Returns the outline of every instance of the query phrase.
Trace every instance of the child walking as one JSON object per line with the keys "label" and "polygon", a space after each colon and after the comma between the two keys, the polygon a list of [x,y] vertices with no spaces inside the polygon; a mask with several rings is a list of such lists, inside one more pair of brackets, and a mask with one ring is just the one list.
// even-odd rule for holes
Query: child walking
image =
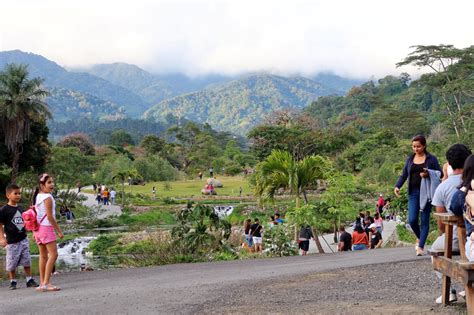
{"label": "child walking", "polygon": [[31,261],[29,247],[29,243],[21,214],[23,210],[18,204],[21,198],[21,194],[20,187],[14,184],[11,184],[6,187],[6,196],[9,203],[0,209],[0,246],[6,247],[6,269],[9,275],[10,281],[10,289],[14,291],[17,287],[16,272],[17,266],[23,266],[27,280],[26,285],[28,287],[38,287],[37,282],[32,278],[31,271]]}
{"label": "child walking", "polygon": [[34,194],[33,201],[35,205],[37,213],[37,219],[41,226],[34,233],[35,240],[38,245],[40,254],[39,258],[40,286],[36,289],[43,292],[50,291],[60,291],[59,287],[50,284],[50,278],[58,255],[55,230],[59,238],[63,239],[63,234],[55,218],[55,207],[56,209],[55,201],[51,193],[54,187],[53,177],[45,173],[39,176],[38,185]]}

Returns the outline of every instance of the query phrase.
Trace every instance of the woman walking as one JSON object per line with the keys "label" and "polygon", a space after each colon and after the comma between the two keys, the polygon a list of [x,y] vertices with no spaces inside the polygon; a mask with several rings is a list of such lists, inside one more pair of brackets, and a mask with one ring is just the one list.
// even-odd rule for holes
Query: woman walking
{"label": "woman walking", "polygon": [[[436,157],[428,152],[425,137],[421,135],[417,135],[412,140],[412,146],[413,154],[410,155],[405,162],[402,174],[395,185],[394,192],[398,198],[400,195],[400,189],[408,179],[408,221],[417,239],[415,249],[418,256],[423,255],[424,247],[429,231],[429,222],[431,209],[431,205],[429,202],[421,212],[420,209],[420,190],[422,178],[428,177],[428,169],[443,172]],[[418,222],[421,215],[421,224]]]}
{"label": "woman walking", "polygon": [[55,201],[51,193],[54,187],[54,182],[52,177],[45,173],[39,176],[38,184],[33,199],[37,214],[37,221],[40,222],[40,226],[38,230],[34,232],[34,237],[39,249],[39,260],[40,286],[36,289],[39,291],[60,291],[59,287],[50,284],[50,278],[58,255],[55,230],[59,238],[63,239],[63,234],[55,218]]}

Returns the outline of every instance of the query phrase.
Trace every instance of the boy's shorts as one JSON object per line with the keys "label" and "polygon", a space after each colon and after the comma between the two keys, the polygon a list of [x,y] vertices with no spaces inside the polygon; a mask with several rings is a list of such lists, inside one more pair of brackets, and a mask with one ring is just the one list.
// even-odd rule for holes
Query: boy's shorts
{"label": "boy's shorts", "polygon": [[19,266],[30,267],[31,263],[31,259],[30,255],[28,238],[26,238],[19,242],[7,245],[6,250],[7,251],[6,258],[6,271],[13,271]]}

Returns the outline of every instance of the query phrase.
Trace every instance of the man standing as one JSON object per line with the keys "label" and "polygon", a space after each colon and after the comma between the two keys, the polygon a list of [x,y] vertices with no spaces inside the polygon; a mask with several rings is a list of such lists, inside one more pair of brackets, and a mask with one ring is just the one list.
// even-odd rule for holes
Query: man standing
{"label": "man standing", "polygon": [[256,217],[255,222],[250,228],[250,234],[251,234],[254,245],[254,248],[255,252],[261,252],[262,250],[262,237],[261,230],[262,232],[262,227],[259,222],[259,219],[257,218]]}
{"label": "man standing", "polygon": [[[437,187],[431,204],[436,207],[436,212],[439,213],[447,213],[445,212],[453,213],[449,210],[452,197],[462,182],[461,176],[463,171],[464,162],[471,152],[464,144],[456,144],[451,146],[446,153],[446,157],[449,164],[453,168],[453,173]],[[434,250],[443,250],[444,248],[445,237],[444,232],[444,224],[438,220],[439,237],[436,239],[431,248]],[[457,227],[454,225],[453,233],[452,251],[459,251],[459,244],[457,236]],[[449,299],[451,302],[457,300],[455,289],[451,289],[451,293]],[[435,300],[438,304],[442,303],[442,296],[441,296]],[[441,274],[437,273],[439,278],[441,278]]]}

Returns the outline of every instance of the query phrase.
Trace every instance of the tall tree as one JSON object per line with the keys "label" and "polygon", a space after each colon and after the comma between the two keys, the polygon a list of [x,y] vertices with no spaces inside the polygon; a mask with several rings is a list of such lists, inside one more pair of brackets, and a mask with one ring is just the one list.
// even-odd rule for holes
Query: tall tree
{"label": "tall tree", "polygon": [[47,104],[43,101],[50,93],[42,87],[43,79],[39,78],[28,79],[28,71],[26,65],[8,64],[4,71],[0,72],[0,116],[1,126],[5,139],[5,144],[8,150],[12,155],[12,170],[11,179],[14,183],[18,176],[20,157],[22,153],[23,149],[22,145],[29,137],[31,129],[31,123],[51,117]]}
{"label": "tall tree", "polygon": [[430,45],[428,46],[419,45],[413,46],[414,50],[402,61],[397,63],[397,67],[408,65],[413,65],[420,68],[427,67],[433,72],[420,77],[440,95],[445,109],[447,113],[458,138],[469,131],[472,120],[472,111],[466,111],[466,106],[472,106],[474,99],[474,46],[461,49],[456,48],[451,45]]}

